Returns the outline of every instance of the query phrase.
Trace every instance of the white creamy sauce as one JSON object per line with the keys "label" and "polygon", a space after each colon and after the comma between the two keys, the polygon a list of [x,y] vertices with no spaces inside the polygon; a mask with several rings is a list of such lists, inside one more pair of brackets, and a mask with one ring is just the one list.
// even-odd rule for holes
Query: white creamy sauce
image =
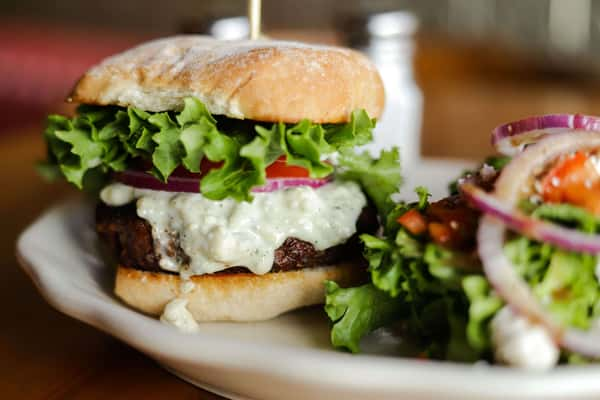
{"label": "white creamy sauce", "polygon": [[192,292],[195,288],[195,284],[190,280],[183,280],[183,281],[180,285],[180,292],[184,294],[188,294]]}
{"label": "white creamy sauce", "polygon": [[496,361],[506,364],[523,368],[542,370],[551,368],[557,364],[560,353],[559,349],[545,329],[538,325],[533,324],[526,319],[513,312],[509,307],[505,306],[494,317],[491,322],[492,340]]}
{"label": "white creamy sauce", "polygon": [[[355,233],[357,219],[366,203],[366,199],[358,184],[351,182],[333,182],[316,189],[302,186],[266,193],[255,193],[253,202],[240,202],[230,199],[215,201],[204,198],[201,194],[154,191],[133,188],[119,183],[110,184],[101,191],[101,198],[107,205],[120,206],[137,199],[137,214],[151,224],[157,250],[161,256],[160,265],[163,269],[180,273],[182,277],[216,272],[233,266],[245,266],[255,274],[264,274],[272,268],[274,252],[289,236],[312,243],[318,251],[344,242]],[[169,248],[171,237],[177,237],[182,249],[190,258],[189,264],[184,265]]]}
{"label": "white creamy sauce", "polygon": [[134,200],[136,196],[136,188],[126,185],[119,183],[113,183],[103,188],[100,194],[100,197],[103,202],[111,206],[121,206],[126,204]]}
{"label": "white creamy sauce", "polygon": [[163,313],[160,318],[160,321],[168,325],[174,326],[182,332],[191,333],[198,332],[199,326],[187,308],[186,309],[188,301],[182,298],[175,298],[165,305]]}

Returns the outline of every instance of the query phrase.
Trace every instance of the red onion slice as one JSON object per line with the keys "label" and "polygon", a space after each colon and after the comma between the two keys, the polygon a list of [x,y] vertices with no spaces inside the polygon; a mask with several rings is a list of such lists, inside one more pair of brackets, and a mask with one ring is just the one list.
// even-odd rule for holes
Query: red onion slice
{"label": "red onion slice", "polygon": [[[592,329],[588,331],[571,328],[558,324],[546,310],[540,305],[527,284],[516,272],[515,268],[505,256],[503,246],[506,231],[502,222],[487,214],[481,219],[478,231],[478,251],[486,277],[502,299],[514,309],[534,322],[542,325],[562,347],[589,357],[600,357],[600,331]],[[563,154],[578,150],[600,148],[600,135],[596,132],[570,132],[546,137],[528,148],[512,160],[502,171],[496,183],[494,195],[497,199],[510,207],[515,207],[521,196],[530,186],[530,179],[548,163]]]}
{"label": "red onion slice", "polygon": [[509,156],[513,156],[519,153],[525,145],[535,142],[543,136],[571,131],[587,131],[600,132],[600,117],[582,115],[580,114],[548,114],[550,115],[535,116],[501,125],[495,128],[492,133],[492,143],[499,152]]}
{"label": "red onion slice", "polygon": [[[147,172],[131,170],[129,170],[115,174],[115,180],[124,184],[138,188],[162,191],[200,193],[200,184],[198,178],[190,177],[170,176],[167,183],[162,182]],[[265,192],[270,192],[282,189],[301,186],[307,186],[313,188],[318,188],[332,181],[332,176],[329,177],[318,179],[301,177],[283,178],[267,178],[266,184],[252,189],[252,192],[260,193]]]}
{"label": "red onion slice", "polygon": [[267,181],[265,185],[253,188],[252,191],[257,193],[264,192],[270,192],[282,189],[301,186],[307,186],[315,189],[320,187],[332,181],[332,177],[331,176],[327,178],[317,179],[300,177],[292,178],[267,178]]}
{"label": "red onion slice", "polygon": [[167,184],[146,172],[133,170],[126,170],[126,171],[114,174],[114,179],[117,181],[126,185],[142,189],[175,192],[199,192],[199,180],[184,177],[170,176]]}
{"label": "red onion slice", "polygon": [[486,214],[495,217],[511,229],[533,239],[552,244],[567,250],[592,254],[596,254],[600,253],[600,236],[587,234],[579,231],[534,218],[526,215],[496,198],[470,183],[466,183],[461,186],[461,190],[474,207]]}
{"label": "red onion slice", "polygon": [[478,252],[486,277],[498,295],[520,314],[524,315],[534,322],[543,324],[555,340],[559,341],[562,336],[562,328],[556,324],[546,311],[542,307],[534,296],[526,282],[517,274],[516,269],[505,256],[503,247],[506,231],[504,225],[498,220],[491,216],[486,215],[481,218],[477,234]]}

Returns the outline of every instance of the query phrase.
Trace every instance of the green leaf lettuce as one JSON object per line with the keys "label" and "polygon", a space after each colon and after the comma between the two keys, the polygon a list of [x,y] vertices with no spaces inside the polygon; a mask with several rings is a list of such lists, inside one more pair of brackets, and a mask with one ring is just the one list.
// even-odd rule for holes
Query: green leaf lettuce
{"label": "green leaf lettuce", "polygon": [[[377,204],[382,202],[380,195],[374,192],[373,185],[379,182],[390,186],[399,184],[399,165],[396,153],[384,153],[381,159],[375,160],[366,155],[352,157],[350,148],[370,142],[375,122],[362,110],[355,111],[347,124],[316,124],[306,120],[293,124],[276,123],[272,124],[249,121],[236,121],[212,116],[201,102],[194,98],[186,98],[181,112],[147,112],[138,109],[107,106],[79,106],[76,117],[68,118],[56,115],[49,116],[44,135],[48,150],[47,160],[39,165],[39,169],[44,176],[53,177],[59,174],[78,187],[84,189],[91,181],[87,176],[93,177],[95,182],[107,180],[113,171],[122,171],[128,168],[139,158],[152,162],[150,172],[159,180],[166,182],[175,169],[180,167],[192,172],[199,172],[203,158],[223,164],[200,179],[199,190],[208,198],[218,200],[228,197],[238,200],[251,200],[251,188],[264,184],[266,179],[265,169],[281,156],[285,156],[287,164],[305,167],[313,178],[321,178],[330,175],[335,167],[324,159],[338,150],[345,153],[344,160],[355,160],[344,167],[344,173],[362,184]],[[366,175],[370,168],[378,178],[370,180]],[[392,179],[381,174],[393,173]]]}

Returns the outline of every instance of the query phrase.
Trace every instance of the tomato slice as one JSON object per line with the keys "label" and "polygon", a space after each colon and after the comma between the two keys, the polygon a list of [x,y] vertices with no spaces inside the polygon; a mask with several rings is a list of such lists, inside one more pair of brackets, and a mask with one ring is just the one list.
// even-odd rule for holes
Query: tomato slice
{"label": "tomato slice", "polygon": [[[303,167],[287,165],[285,156],[281,156],[272,164],[266,168],[266,174],[267,178],[309,178],[309,171]],[[180,166],[173,171],[172,176],[179,177],[192,178],[196,177],[199,179],[206,175],[212,169],[220,168],[223,164],[223,162],[213,162],[204,157],[201,162],[199,173],[190,172],[182,166]],[[148,170],[152,168],[152,166],[149,162],[145,161],[138,165],[138,167],[143,170]]]}
{"label": "tomato slice", "polygon": [[309,177],[309,171],[303,167],[287,165],[286,156],[281,156],[272,164],[266,169],[266,174],[267,178],[305,178]]}
{"label": "tomato slice", "polygon": [[567,203],[576,205],[585,208],[596,215],[600,215],[600,173],[596,161],[592,159],[590,155],[584,152],[577,152],[560,159],[541,180],[541,193],[544,201],[554,203]]}

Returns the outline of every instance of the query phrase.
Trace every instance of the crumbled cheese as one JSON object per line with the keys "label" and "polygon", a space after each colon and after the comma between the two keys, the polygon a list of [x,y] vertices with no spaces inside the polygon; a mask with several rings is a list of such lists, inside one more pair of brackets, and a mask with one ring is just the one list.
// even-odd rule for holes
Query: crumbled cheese
{"label": "crumbled cheese", "polygon": [[560,353],[559,349],[545,329],[538,325],[533,324],[525,318],[518,315],[505,305],[496,315],[491,322],[492,340],[496,361],[513,366],[529,369],[545,370],[553,367],[558,361]]}
{"label": "crumbled cheese", "polygon": [[496,175],[497,173],[496,169],[492,166],[484,163],[479,172],[479,173],[482,179],[485,181],[493,179]]}

